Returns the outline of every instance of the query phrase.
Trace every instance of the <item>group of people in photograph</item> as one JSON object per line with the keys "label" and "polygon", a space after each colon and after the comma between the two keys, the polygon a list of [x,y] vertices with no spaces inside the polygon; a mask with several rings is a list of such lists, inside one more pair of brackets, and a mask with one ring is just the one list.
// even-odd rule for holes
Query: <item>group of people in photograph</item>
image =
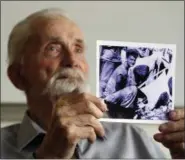
{"label": "group of people in photograph", "polygon": [[[147,47],[107,46],[100,46],[100,68],[99,91],[100,97],[104,99],[109,109],[109,113],[112,118],[139,119],[157,119],[161,120],[166,118],[166,114],[169,112],[172,107],[172,76],[171,72],[172,52],[169,48],[151,48]],[[152,89],[155,90],[155,85],[162,82],[159,81],[166,81],[167,89],[163,89],[156,99],[149,97],[148,92],[152,92]],[[162,76],[166,78],[164,80]],[[154,86],[154,81],[156,81]]]}

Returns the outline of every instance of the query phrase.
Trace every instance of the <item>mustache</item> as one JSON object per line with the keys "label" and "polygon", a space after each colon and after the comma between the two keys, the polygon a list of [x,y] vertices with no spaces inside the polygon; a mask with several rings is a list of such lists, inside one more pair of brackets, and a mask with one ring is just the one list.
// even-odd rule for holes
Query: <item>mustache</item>
{"label": "mustache", "polygon": [[84,73],[79,69],[78,68],[74,69],[70,68],[63,68],[55,72],[48,82],[45,89],[43,93],[48,93],[52,96],[54,95],[59,96],[63,94],[74,92],[81,93],[87,91],[89,91],[89,87],[86,82],[86,77]]}
{"label": "mustache", "polygon": [[85,81],[85,76],[82,71],[78,69],[64,68],[62,69],[61,69],[54,73],[55,74],[51,77],[50,82],[51,83],[52,83],[58,79],[74,79],[80,81]]}

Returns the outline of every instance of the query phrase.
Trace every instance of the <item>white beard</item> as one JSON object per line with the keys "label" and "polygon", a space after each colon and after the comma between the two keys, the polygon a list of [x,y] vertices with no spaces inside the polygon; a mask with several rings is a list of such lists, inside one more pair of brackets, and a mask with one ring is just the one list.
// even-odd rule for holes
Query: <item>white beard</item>
{"label": "white beard", "polygon": [[80,93],[89,92],[89,86],[86,82],[86,80],[84,74],[78,69],[64,68],[56,73],[56,74],[52,76],[47,85],[46,88],[43,93],[46,93],[50,95],[52,97],[50,98],[58,97],[65,94],[72,93]]}

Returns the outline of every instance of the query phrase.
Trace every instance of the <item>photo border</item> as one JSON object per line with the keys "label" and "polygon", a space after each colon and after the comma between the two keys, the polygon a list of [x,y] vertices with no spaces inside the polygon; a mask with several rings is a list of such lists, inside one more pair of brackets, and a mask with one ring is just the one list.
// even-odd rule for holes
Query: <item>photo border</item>
{"label": "photo border", "polygon": [[[99,99],[99,80],[100,62],[100,55],[99,50],[100,52],[100,47],[98,46],[102,45],[121,46],[138,47],[142,47],[161,48],[168,48],[172,49],[173,57],[171,69],[172,69],[172,75],[173,79],[172,84],[172,105],[173,111],[175,108],[175,86],[176,76],[175,72],[176,68],[176,44],[171,44],[153,43],[134,42],[119,41],[105,40],[97,40],[96,43],[96,95]],[[148,124],[160,124],[166,122],[168,122],[168,120],[141,120],[129,119],[111,118],[102,118],[98,119],[102,122],[102,121],[107,122],[127,123],[131,123]]]}

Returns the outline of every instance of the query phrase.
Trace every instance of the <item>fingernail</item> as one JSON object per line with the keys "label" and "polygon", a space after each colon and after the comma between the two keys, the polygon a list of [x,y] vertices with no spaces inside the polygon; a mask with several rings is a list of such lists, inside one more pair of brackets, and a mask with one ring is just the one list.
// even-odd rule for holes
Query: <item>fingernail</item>
{"label": "fingernail", "polygon": [[106,136],[102,136],[98,138],[102,140],[104,141],[107,140]]}
{"label": "fingernail", "polygon": [[163,137],[163,135],[162,134],[158,134],[154,136],[154,139],[158,141],[161,141]]}
{"label": "fingernail", "polygon": [[107,105],[105,104],[104,99],[100,99],[102,103],[105,107],[105,111],[108,111]]}

